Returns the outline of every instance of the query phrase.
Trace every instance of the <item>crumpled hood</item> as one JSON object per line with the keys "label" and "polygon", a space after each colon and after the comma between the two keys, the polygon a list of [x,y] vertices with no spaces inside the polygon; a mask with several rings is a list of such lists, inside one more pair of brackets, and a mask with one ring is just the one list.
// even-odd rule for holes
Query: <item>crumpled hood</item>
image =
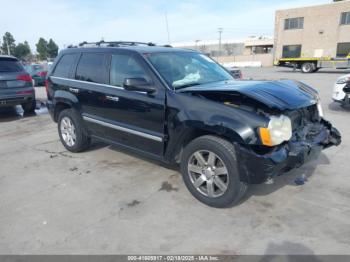
{"label": "crumpled hood", "polygon": [[281,80],[279,81],[225,81],[195,86],[182,89],[178,92],[200,92],[236,92],[256,100],[271,108],[283,111],[306,107],[317,103],[318,98],[318,94],[316,90],[299,81],[287,80]]}

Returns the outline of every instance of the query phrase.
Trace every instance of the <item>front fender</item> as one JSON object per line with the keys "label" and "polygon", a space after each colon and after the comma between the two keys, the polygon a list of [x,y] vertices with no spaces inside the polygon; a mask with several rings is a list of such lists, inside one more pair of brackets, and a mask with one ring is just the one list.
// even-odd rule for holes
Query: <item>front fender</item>
{"label": "front fender", "polygon": [[268,123],[269,119],[252,111],[248,111],[243,109],[230,106],[217,102],[183,93],[171,93],[167,95],[168,111],[168,115],[167,115],[169,130],[178,129],[182,127],[201,129],[220,134],[225,134],[234,138],[238,138],[242,143],[251,144],[260,143],[256,133],[257,127],[266,127]]}
{"label": "front fender", "polygon": [[166,158],[176,155],[181,148],[192,139],[202,135],[211,134],[217,135],[239,144],[259,144],[260,142],[256,132],[257,127],[266,127],[269,121],[266,117],[259,115],[255,112],[250,112],[239,108],[235,108],[213,101],[186,94],[172,93],[167,95],[167,113],[166,117],[167,121],[166,130],[168,140],[166,146]]}

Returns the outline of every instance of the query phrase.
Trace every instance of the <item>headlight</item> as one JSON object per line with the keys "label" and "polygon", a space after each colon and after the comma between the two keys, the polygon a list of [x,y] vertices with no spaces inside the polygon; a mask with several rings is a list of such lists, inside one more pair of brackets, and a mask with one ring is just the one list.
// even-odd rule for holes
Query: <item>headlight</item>
{"label": "headlight", "polygon": [[318,113],[320,117],[324,117],[323,109],[322,108],[320,98],[317,103],[317,107]]}
{"label": "headlight", "polygon": [[343,77],[339,79],[338,79],[336,83],[337,84],[344,84],[350,81],[350,77]]}
{"label": "headlight", "polygon": [[280,144],[285,141],[287,141],[291,138],[292,134],[292,126],[290,118],[286,116],[282,115],[278,117],[274,116],[271,117],[267,128],[260,128],[259,130],[262,143],[267,146],[272,146]]}

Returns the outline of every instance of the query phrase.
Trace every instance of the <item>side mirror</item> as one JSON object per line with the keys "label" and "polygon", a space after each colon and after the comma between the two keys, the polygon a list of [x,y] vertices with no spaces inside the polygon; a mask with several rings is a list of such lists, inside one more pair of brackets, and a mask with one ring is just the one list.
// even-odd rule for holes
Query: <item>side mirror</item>
{"label": "side mirror", "polygon": [[138,91],[143,92],[152,93],[156,91],[155,87],[149,83],[146,79],[142,78],[125,78],[124,80],[123,87],[126,89],[124,90],[133,91]]}

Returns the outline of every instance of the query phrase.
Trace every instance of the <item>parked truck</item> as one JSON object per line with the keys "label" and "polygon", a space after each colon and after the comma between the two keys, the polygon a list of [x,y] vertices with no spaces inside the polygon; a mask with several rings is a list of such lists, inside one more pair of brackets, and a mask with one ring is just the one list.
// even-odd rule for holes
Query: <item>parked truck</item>
{"label": "parked truck", "polygon": [[292,67],[294,70],[299,69],[304,73],[312,73],[317,71],[322,68],[345,69],[350,69],[350,53],[345,57],[340,58],[338,57],[334,58],[330,57],[310,57],[288,58],[282,58],[275,61],[274,64],[275,66],[288,67]]}

